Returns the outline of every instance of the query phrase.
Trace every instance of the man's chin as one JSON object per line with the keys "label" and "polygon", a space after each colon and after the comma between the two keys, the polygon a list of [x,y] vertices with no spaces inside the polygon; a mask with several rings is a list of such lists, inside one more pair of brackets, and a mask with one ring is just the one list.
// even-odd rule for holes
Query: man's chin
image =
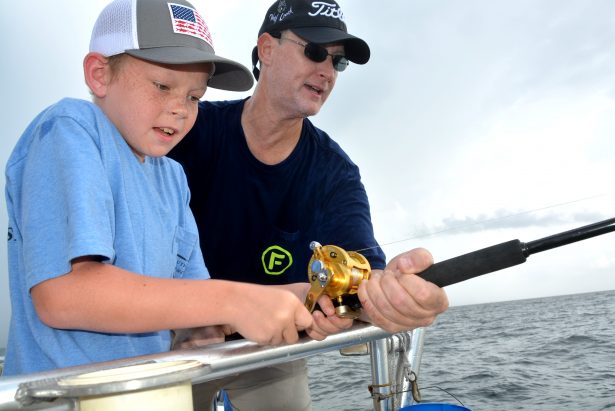
{"label": "man's chin", "polygon": [[320,107],[317,108],[305,110],[303,111],[302,116],[305,118],[317,115],[319,113],[320,109]]}

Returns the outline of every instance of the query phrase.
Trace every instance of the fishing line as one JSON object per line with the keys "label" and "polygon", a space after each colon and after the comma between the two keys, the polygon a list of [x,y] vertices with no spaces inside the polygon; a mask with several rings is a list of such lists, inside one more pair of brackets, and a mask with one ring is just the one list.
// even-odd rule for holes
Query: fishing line
{"label": "fishing line", "polygon": [[[465,405],[460,399],[450,392],[443,388],[434,385],[434,386],[421,387],[420,389],[421,391],[431,389],[438,389],[444,392],[456,400],[460,405],[465,407]],[[400,394],[412,391],[409,389],[407,390],[401,390],[391,391],[391,393],[387,395],[381,395],[382,399],[391,397],[396,394]],[[374,393],[372,393],[371,385],[369,389],[372,395],[371,398],[374,399]],[[420,401],[416,400],[419,404],[425,401],[421,399]]]}
{"label": "fishing line", "polygon": [[416,239],[435,236],[446,232],[459,231],[472,227],[480,225],[489,224],[511,218],[534,213],[564,206],[608,196],[613,195],[615,192],[609,192],[600,194],[550,205],[503,216],[487,219],[466,224],[457,225],[439,230],[420,234],[413,234],[412,236],[402,239],[389,242],[379,245],[356,250],[355,252],[361,252],[378,248],[384,249],[383,248],[391,245],[405,242]]}
{"label": "fishing line", "polygon": [[435,388],[440,390],[444,392],[456,400],[460,405],[465,407],[465,406],[459,398],[458,398],[453,394],[445,389],[438,386],[430,386],[426,387],[422,387],[421,390],[423,390]]}

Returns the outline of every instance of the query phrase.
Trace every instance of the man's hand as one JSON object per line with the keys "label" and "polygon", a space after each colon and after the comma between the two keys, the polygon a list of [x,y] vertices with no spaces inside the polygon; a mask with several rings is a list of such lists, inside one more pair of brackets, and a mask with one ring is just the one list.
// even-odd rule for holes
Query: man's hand
{"label": "man's hand", "polygon": [[364,312],[362,319],[369,321],[389,332],[399,332],[429,325],[434,321],[437,315],[445,311],[448,307],[448,299],[444,290],[414,274],[420,273],[433,264],[433,258],[427,250],[418,248],[399,255],[389,262],[384,271],[380,270],[373,270],[369,280],[363,281],[360,285],[358,293]]}
{"label": "man's hand", "polygon": [[345,319],[337,316],[332,302],[327,295],[323,295],[318,299],[318,304],[323,312],[316,310],[312,313],[314,321],[312,327],[306,329],[307,334],[312,338],[316,340],[324,340],[329,335],[337,333],[351,327],[353,323],[353,319]]}
{"label": "man's hand", "polygon": [[[341,318],[336,315],[334,306],[329,297],[325,295],[321,295],[318,301],[321,311],[315,310],[312,314],[313,321],[312,326],[305,329],[306,333],[312,338],[321,341],[329,335],[335,334],[351,327],[354,322],[350,319],[345,319]],[[305,301],[307,295],[311,287],[310,283],[294,283],[278,287],[292,291],[301,301]]]}

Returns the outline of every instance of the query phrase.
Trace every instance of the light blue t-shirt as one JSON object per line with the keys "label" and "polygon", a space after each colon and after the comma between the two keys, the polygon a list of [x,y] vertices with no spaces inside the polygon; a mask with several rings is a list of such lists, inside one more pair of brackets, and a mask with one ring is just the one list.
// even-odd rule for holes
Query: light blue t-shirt
{"label": "light blue t-shirt", "polygon": [[167,351],[170,347],[170,331],[136,334],[113,334],[50,328],[41,322],[34,308],[30,293],[32,287],[42,282],[68,273],[71,269],[71,260],[81,256],[101,256],[104,262],[138,273],[163,278],[209,278],[199,246],[197,228],[189,206],[189,191],[181,165],[166,157],[154,158],[148,157],[141,163],[114,126],[97,106],[87,101],[65,99],[48,108],[36,117],[19,140],[6,166],[6,197],[9,220],[8,260],[12,311],[4,375],[12,375]]}

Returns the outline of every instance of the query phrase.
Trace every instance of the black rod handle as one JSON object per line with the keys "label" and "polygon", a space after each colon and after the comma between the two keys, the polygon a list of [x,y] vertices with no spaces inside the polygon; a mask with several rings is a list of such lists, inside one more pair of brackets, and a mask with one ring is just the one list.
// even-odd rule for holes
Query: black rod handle
{"label": "black rod handle", "polygon": [[526,262],[526,256],[524,252],[525,244],[516,239],[502,243],[436,263],[431,266],[426,270],[419,274],[422,278],[439,286],[443,287],[470,279],[485,274],[520,264]]}

